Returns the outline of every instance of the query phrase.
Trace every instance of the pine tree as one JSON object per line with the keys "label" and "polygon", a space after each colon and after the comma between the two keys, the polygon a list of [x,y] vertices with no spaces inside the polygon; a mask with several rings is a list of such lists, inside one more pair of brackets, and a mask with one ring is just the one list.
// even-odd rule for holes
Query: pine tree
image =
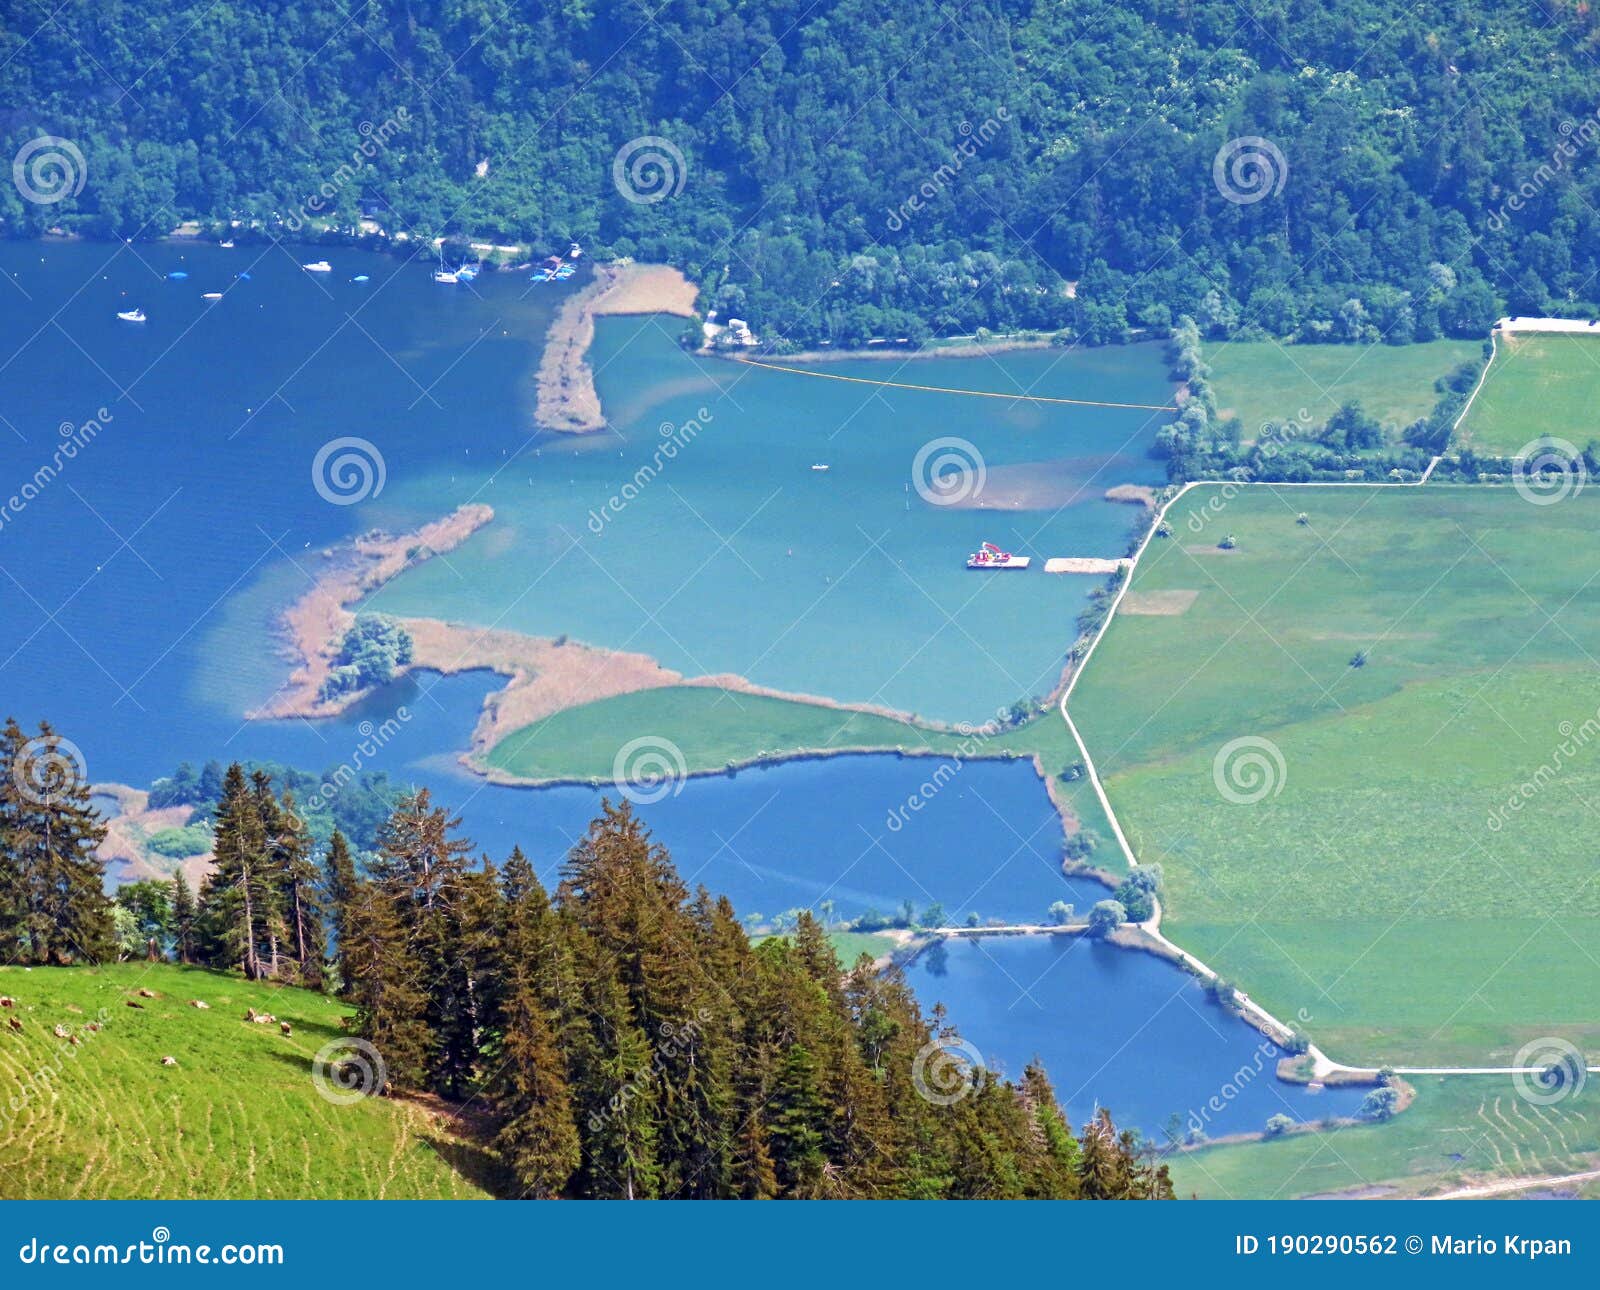
{"label": "pine tree", "polygon": [[263,977],[262,944],[266,838],[259,807],[239,763],[232,763],[225,774],[221,799],[216,809],[214,831],[215,869],[204,891],[204,903],[216,942],[216,966],[237,966],[250,981]]}
{"label": "pine tree", "polygon": [[294,963],[294,974],[299,983],[309,988],[320,989],[326,949],[325,913],[319,888],[317,870],[311,858],[312,841],[308,830],[296,811],[292,793],[285,792],[277,818],[278,828],[269,856],[272,880],[287,940],[287,950]]}
{"label": "pine tree", "polygon": [[351,975],[346,957],[352,904],[358,885],[354,861],[344,834],[335,828],[331,837],[325,863],[324,891],[333,935],[335,960],[341,995],[350,991]]}
{"label": "pine tree", "polygon": [[356,1033],[374,1045],[385,1062],[387,1083],[403,1088],[425,1088],[436,1041],[426,1017],[427,995],[422,982],[422,969],[409,944],[405,924],[392,896],[374,882],[362,881],[353,894],[346,913],[347,938],[340,955],[348,970],[347,993],[357,1008]]}
{"label": "pine tree", "polygon": [[174,875],[171,901],[172,913],[173,948],[178,963],[187,964],[194,962],[197,912],[194,897],[183,871],[179,868]]}
{"label": "pine tree", "polygon": [[525,1195],[538,1200],[559,1197],[581,1162],[580,1140],[563,1059],[556,1042],[556,1028],[537,990],[533,965],[516,966],[506,991],[502,1014],[504,1029],[498,1072],[488,1089],[502,1121],[494,1143]]}
{"label": "pine tree", "polygon": [[105,867],[96,854],[106,830],[91,804],[90,789],[69,752],[47,722],[40,724],[38,737],[30,740],[13,719],[0,732],[0,838],[6,858],[0,892],[0,915],[7,941],[21,961],[35,963],[97,962],[116,957],[111,903],[104,894]]}

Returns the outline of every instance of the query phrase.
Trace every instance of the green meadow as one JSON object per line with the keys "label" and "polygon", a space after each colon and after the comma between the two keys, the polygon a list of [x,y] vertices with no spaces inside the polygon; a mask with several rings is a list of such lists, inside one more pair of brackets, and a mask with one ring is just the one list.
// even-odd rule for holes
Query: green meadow
{"label": "green meadow", "polygon": [[1479,342],[1446,340],[1407,345],[1283,344],[1272,341],[1209,343],[1204,351],[1220,411],[1240,417],[1246,439],[1253,439],[1268,420],[1294,421],[1302,409],[1320,426],[1343,403],[1353,400],[1387,426],[1398,429],[1429,413],[1440,397],[1433,384],[1462,363],[1478,359],[1482,348]]}
{"label": "green meadow", "polygon": [[[293,987],[277,987],[200,969],[131,963],[101,968],[0,968],[0,993],[16,999],[0,1024],[0,1173],[9,1198],[410,1198],[482,1196],[487,1158],[433,1108],[407,1100],[374,1097],[339,1106],[321,1096],[313,1080],[314,1057],[322,1046],[343,1036],[339,1018],[350,1009],[335,999]],[[242,1020],[248,1006],[291,1023],[292,1033]],[[53,1033],[59,1024],[78,1037],[76,1046]],[[210,1005],[205,1011],[188,1005],[195,998]]]}
{"label": "green meadow", "polygon": [[[1591,1085],[1574,1096],[1549,1105],[1534,1105],[1518,1095],[1508,1076],[1409,1077],[1419,1096],[1408,1110],[1387,1123],[1353,1125],[1255,1142],[1217,1145],[1167,1158],[1178,1196],[1217,1199],[1280,1199],[1341,1193],[1370,1196],[1419,1196],[1470,1188],[1502,1177],[1559,1177],[1600,1168],[1600,1093]],[[1575,1186],[1579,1194],[1592,1195],[1597,1189],[1593,1181]]]}
{"label": "green meadow", "polygon": [[1565,439],[1581,448],[1600,433],[1600,335],[1564,334],[1501,334],[1496,341],[1496,353],[1478,393],[1457,432],[1457,441],[1483,454],[1515,455],[1540,435]]}
{"label": "green meadow", "polygon": [[[569,708],[509,734],[482,758],[486,767],[531,782],[572,781],[603,783],[611,780],[619,752],[631,740],[644,735],[669,741],[681,751],[686,774],[711,773],[764,761],[842,751],[899,752],[968,758],[1037,757],[1046,774],[1056,777],[1081,758],[1069,732],[1053,710],[1024,724],[992,734],[939,730],[891,718],[767,696],[738,693],[715,687],[675,686],[642,691]],[[1064,782],[1057,777],[1053,790],[1058,800],[1086,826],[1107,837],[1103,813],[1087,781]],[[1107,846],[1094,859],[1113,863]]]}
{"label": "green meadow", "polygon": [[1168,513],[1172,537],[1154,540],[1071,705],[1136,855],[1166,870],[1165,932],[1282,1017],[1295,1017],[1334,1058],[1358,1064],[1504,1065],[1527,1040],[1553,1034],[1600,1049],[1600,874],[1591,842],[1600,804],[1600,553],[1600,502],[1585,493],[1557,506],[1532,506],[1511,489],[1206,487],[1187,492]]}

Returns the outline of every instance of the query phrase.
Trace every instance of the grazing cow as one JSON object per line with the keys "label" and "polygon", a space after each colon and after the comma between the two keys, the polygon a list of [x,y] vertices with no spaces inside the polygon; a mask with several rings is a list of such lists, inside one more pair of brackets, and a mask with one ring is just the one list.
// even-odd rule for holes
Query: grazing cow
{"label": "grazing cow", "polygon": [[139,996],[143,998],[154,998],[156,997],[155,993],[147,988],[140,988],[138,992]]}
{"label": "grazing cow", "polygon": [[284,1036],[290,1036],[292,1033],[291,1023],[284,1021],[279,1023],[281,1032]]}
{"label": "grazing cow", "polygon": [[11,1008],[15,1006],[15,999],[9,996],[0,996],[0,1008]]}
{"label": "grazing cow", "polygon": [[204,1001],[196,999],[189,1001],[189,1006],[198,1009],[205,1010],[209,1009],[209,1004]]}
{"label": "grazing cow", "polygon": [[58,1023],[53,1027],[53,1034],[58,1038],[69,1038],[71,1033],[67,1027]]}
{"label": "grazing cow", "polygon": [[169,1055],[161,1057],[161,1065],[165,1067],[174,1067],[178,1064],[176,1059]]}
{"label": "grazing cow", "polygon": [[20,1031],[24,1028],[20,1018],[14,1016],[9,1019],[9,1025],[12,1030]]}
{"label": "grazing cow", "polygon": [[142,1004],[135,1000],[125,1000],[126,1006],[136,1009],[143,1009],[143,1004]]}

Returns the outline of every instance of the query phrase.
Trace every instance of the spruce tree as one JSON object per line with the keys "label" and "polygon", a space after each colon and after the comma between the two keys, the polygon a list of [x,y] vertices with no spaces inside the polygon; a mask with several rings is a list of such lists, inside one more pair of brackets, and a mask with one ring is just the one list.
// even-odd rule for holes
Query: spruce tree
{"label": "spruce tree", "polygon": [[106,831],[91,803],[90,789],[71,754],[47,723],[42,722],[36,738],[29,739],[14,720],[8,720],[0,735],[0,835],[6,860],[0,886],[0,915],[8,945],[22,962],[62,964],[111,960],[116,954],[111,903],[104,894],[105,867],[96,853]]}
{"label": "spruce tree", "polygon": [[309,832],[297,813],[292,793],[285,792],[277,816],[278,826],[269,857],[273,884],[296,980],[307,988],[320,989],[326,949],[325,915],[316,867],[311,858],[312,842]]}
{"label": "spruce tree", "polygon": [[224,776],[221,800],[216,808],[214,831],[215,869],[205,890],[205,905],[217,943],[215,949],[219,966],[237,966],[250,981],[263,977],[264,965],[261,953],[264,926],[263,907],[266,903],[266,839],[260,809],[239,763],[232,763]]}
{"label": "spruce tree", "polygon": [[358,883],[354,860],[344,834],[336,828],[331,837],[325,861],[324,891],[332,932],[334,956],[341,994],[349,993],[351,977],[346,957],[352,904],[356,894]]}
{"label": "spruce tree", "polygon": [[405,923],[392,895],[372,881],[359,882],[346,913],[346,941],[340,953],[349,973],[346,992],[356,1007],[356,1033],[374,1045],[385,1062],[387,1084],[410,1089],[426,1088],[435,1042],[426,1014],[428,1000],[419,963],[409,943]]}
{"label": "spruce tree", "polygon": [[564,1061],[556,1042],[557,1029],[538,992],[533,964],[515,966],[504,996],[502,1011],[503,1032],[498,1072],[488,1088],[501,1121],[494,1143],[523,1194],[538,1200],[559,1197],[581,1162],[580,1142]]}
{"label": "spruce tree", "polygon": [[174,873],[171,898],[173,949],[178,962],[182,964],[189,964],[194,961],[196,930],[195,926],[197,912],[194,896],[181,868]]}

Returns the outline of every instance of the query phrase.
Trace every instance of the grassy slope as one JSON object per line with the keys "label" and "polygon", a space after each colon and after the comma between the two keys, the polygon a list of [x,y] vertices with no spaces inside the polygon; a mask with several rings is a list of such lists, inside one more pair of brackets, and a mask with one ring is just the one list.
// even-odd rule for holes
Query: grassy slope
{"label": "grassy slope", "polygon": [[[1170,516],[1175,537],[1153,545],[1133,589],[1194,588],[1201,593],[1187,613],[1168,618],[1118,616],[1074,698],[1074,711],[1137,853],[1166,865],[1168,932],[1284,1016],[1306,1009],[1312,1034],[1343,1059],[1499,1064],[1527,1038],[1552,1033],[1592,1043],[1600,1036],[1600,895],[1593,883],[1591,802],[1600,802],[1600,743],[1590,748],[1500,832],[1488,829],[1488,814],[1552,755],[1562,720],[1578,726],[1600,706],[1590,649],[1600,635],[1600,509],[1587,494],[1558,507],[1531,507],[1510,490],[1251,489],[1225,501],[1220,488],[1190,492]],[[1213,758],[1224,743],[1242,736],[1270,737],[1288,765],[1281,793],[1251,807],[1224,801],[1213,782]],[[1207,553],[1223,531],[1235,534],[1239,549],[1225,557]],[[1225,508],[1194,532],[1188,521],[1220,501]],[[1365,668],[1348,666],[1356,649],[1371,650]]]}
{"label": "grassy slope", "polygon": [[1448,1191],[1498,1177],[1549,1177],[1600,1168],[1600,1092],[1591,1085],[1576,1097],[1548,1106],[1533,1106],[1517,1096],[1507,1076],[1413,1077],[1419,1096],[1410,1109],[1386,1124],[1357,1126],[1263,1142],[1221,1145],[1170,1159],[1177,1194],[1216,1198],[1285,1198],[1378,1187],[1402,1196]]}
{"label": "grassy slope", "polygon": [[1293,421],[1303,408],[1319,426],[1346,400],[1358,400],[1366,411],[1388,425],[1401,428],[1430,411],[1439,398],[1433,382],[1481,353],[1481,344],[1469,341],[1437,341],[1413,345],[1283,345],[1272,342],[1237,342],[1208,344],[1205,350],[1219,407],[1240,417],[1246,439],[1254,439],[1266,420]]}
{"label": "grassy slope", "polygon": [[[384,1098],[334,1106],[319,1095],[312,1080],[313,1055],[339,1035],[343,1004],[312,992],[254,984],[226,975],[168,965],[125,964],[101,969],[0,969],[0,993],[15,996],[23,1032],[0,1028],[0,1081],[10,1102],[0,1103],[0,1184],[10,1198],[289,1198],[470,1197],[486,1193],[450,1161],[478,1170],[482,1156],[421,1105]],[[249,1005],[292,1023],[293,1036],[240,1020]],[[77,1048],[52,1034],[58,1022],[83,1035]],[[143,986],[156,992],[138,1011],[124,1005]],[[80,1030],[104,1008],[105,1027],[95,1035]],[[209,1011],[186,1006],[195,997],[210,1003]],[[164,1054],[177,1058],[176,1068],[159,1064]]]}
{"label": "grassy slope", "polygon": [[1540,434],[1568,439],[1581,449],[1597,434],[1595,410],[1600,400],[1600,337],[1562,334],[1512,335],[1498,337],[1494,361],[1459,431],[1458,438],[1482,454],[1515,455]]}

